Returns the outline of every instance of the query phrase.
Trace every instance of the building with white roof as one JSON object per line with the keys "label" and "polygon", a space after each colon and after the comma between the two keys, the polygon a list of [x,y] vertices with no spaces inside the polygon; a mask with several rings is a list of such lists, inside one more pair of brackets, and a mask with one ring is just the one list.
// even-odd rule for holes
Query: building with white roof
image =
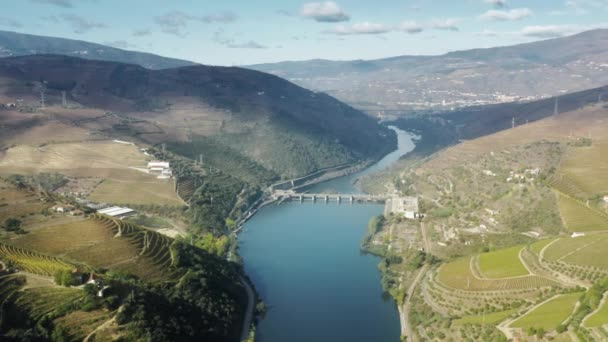
{"label": "building with white roof", "polygon": [[136,214],[136,211],[132,209],[124,207],[112,206],[114,207],[111,207],[99,210],[98,213],[112,217],[118,218],[122,219],[123,218],[132,216]]}

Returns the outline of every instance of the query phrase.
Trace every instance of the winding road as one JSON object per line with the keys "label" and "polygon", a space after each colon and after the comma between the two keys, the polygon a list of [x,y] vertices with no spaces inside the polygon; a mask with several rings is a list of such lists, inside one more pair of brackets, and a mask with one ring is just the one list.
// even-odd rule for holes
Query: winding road
{"label": "winding road", "polygon": [[240,341],[247,341],[249,337],[250,328],[252,323],[254,306],[254,294],[253,290],[245,278],[241,277],[241,280],[244,286],[247,293],[248,300],[246,312],[245,317],[243,323],[241,336]]}

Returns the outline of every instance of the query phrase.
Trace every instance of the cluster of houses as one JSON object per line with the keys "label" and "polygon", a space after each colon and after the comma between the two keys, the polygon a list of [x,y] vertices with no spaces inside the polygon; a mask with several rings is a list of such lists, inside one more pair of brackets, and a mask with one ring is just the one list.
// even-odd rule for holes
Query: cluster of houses
{"label": "cluster of houses", "polygon": [[17,108],[17,105],[18,104],[10,102],[12,103],[0,103],[0,110],[6,110],[13,109]]}
{"label": "cluster of houses", "polygon": [[52,207],[52,210],[58,213],[69,214],[67,215],[76,216],[81,216],[85,213],[81,210],[76,208],[75,206],[67,204],[56,204],[56,205]]}
{"label": "cluster of houses", "polygon": [[518,182],[533,181],[540,175],[540,171],[542,171],[538,168],[533,168],[535,169],[527,169],[520,173],[519,172],[511,171],[509,177],[505,180],[508,182]]}
{"label": "cluster of houses", "polygon": [[172,168],[171,170],[170,164],[169,162],[161,161],[152,161],[147,164],[148,172],[148,173],[155,174],[156,174],[158,179],[169,179],[173,177]]}

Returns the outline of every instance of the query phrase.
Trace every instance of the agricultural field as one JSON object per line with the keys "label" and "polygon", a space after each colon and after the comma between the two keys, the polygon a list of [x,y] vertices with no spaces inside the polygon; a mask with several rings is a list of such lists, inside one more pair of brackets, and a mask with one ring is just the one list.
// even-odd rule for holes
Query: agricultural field
{"label": "agricultural field", "polygon": [[549,261],[561,261],[572,264],[584,266],[591,266],[601,268],[608,268],[608,251],[604,247],[606,242],[608,242],[608,233],[590,235],[574,238],[562,238],[549,246],[545,251],[544,258]]}
{"label": "agricultural field", "polygon": [[604,301],[603,305],[594,313],[587,318],[584,322],[584,326],[590,328],[596,328],[608,324],[608,305],[606,301]]}
{"label": "agricultural field", "polygon": [[83,298],[84,294],[83,290],[72,288],[50,287],[43,288],[27,289],[19,293],[13,300],[17,307],[28,316],[36,320],[49,313],[68,303],[74,302]]}
{"label": "agricultural field", "polygon": [[529,272],[521,262],[519,258],[519,254],[523,246],[517,246],[509,248],[491,252],[479,255],[478,262],[480,272],[483,277],[492,279],[501,278],[507,278],[511,277],[524,276],[529,274]]}
{"label": "agricultural field", "polygon": [[541,328],[547,331],[553,331],[572,314],[576,303],[581,295],[582,293],[578,292],[558,296],[537,307],[514,322],[510,326],[514,328],[520,328],[524,329],[531,328]]}
{"label": "agricultural field", "polygon": [[149,204],[178,206],[185,204],[174,191],[174,185],[172,181],[159,179],[142,171],[146,166],[149,158],[140,151],[136,146],[118,143],[111,141],[96,141],[92,142],[68,143],[49,145],[37,147],[25,145],[20,145],[9,149],[0,159],[0,175],[6,176],[17,173],[26,175],[43,172],[59,173],[71,177],[79,179],[93,179],[101,183],[92,192],[88,198],[94,201],[118,204]]}
{"label": "agricultural field", "polygon": [[21,269],[28,272],[47,276],[51,276],[60,271],[70,271],[77,267],[56,257],[49,256],[28,250],[0,243],[0,259],[8,261],[16,265]]}
{"label": "agricultural field", "polygon": [[554,239],[545,239],[532,243],[529,247],[529,248],[532,252],[538,256],[539,256],[542,249],[552,242],[556,240]]}
{"label": "agricultural field", "polygon": [[553,281],[543,277],[534,275],[502,279],[480,279],[475,276],[471,270],[471,257],[464,257],[443,265],[439,268],[437,280],[448,288],[472,291],[520,290],[521,289],[535,289],[543,287],[547,287],[556,285],[558,284]]}
{"label": "agricultural field", "polygon": [[73,340],[81,341],[91,332],[111,318],[112,313],[105,310],[95,310],[90,312],[80,311],[75,311],[55,320],[54,323],[66,329],[67,331],[67,335]]}
{"label": "agricultural field", "polygon": [[133,174],[129,181],[108,179],[101,182],[88,198],[94,202],[119,204],[128,205],[143,205],[150,204],[174,206],[178,206],[186,204],[175,194],[173,181],[169,180],[162,180],[150,179],[148,175]]}
{"label": "agricultural field", "polygon": [[608,159],[604,157],[608,154],[608,140],[594,140],[591,141],[591,146],[575,147],[570,149],[561,168],[560,172],[564,173],[571,179],[573,183],[585,192],[589,198],[597,194],[608,194],[608,174],[605,169],[608,169]]}
{"label": "agricultural field", "polygon": [[97,216],[93,218],[80,220],[67,223],[51,224],[43,228],[36,229],[11,241],[16,245],[35,249],[48,254],[86,264],[95,268],[115,269],[125,271],[147,280],[157,280],[164,279],[171,275],[172,258],[170,248],[173,240],[158,233],[140,228],[126,221],[116,220],[103,216]]}
{"label": "agricultural field", "polygon": [[570,232],[608,231],[608,214],[602,212],[597,209],[591,207],[587,207],[584,203],[558,192],[558,203],[560,212],[565,224]]}
{"label": "agricultural field", "polygon": [[454,325],[476,324],[480,324],[485,325],[483,324],[495,325],[516,313],[519,310],[515,309],[491,313],[483,315],[465,316],[461,318],[454,321]]}
{"label": "agricultural field", "polygon": [[36,194],[26,191],[16,189],[15,187],[7,182],[0,179],[0,224],[4,223],[7,218],[14,218],[23,221],[31,221],[35,220],[35,216],[45,209],[50,207],[51,204],[43,202],[40,199]]}

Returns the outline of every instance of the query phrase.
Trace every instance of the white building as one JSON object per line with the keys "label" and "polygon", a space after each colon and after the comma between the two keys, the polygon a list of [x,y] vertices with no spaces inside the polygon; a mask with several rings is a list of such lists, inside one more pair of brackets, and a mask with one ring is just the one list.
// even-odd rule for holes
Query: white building
{"label": "white building", "polygon": [[155,168],[166,169],[170,168],[170,164],[169,162],[157,161],[152,161],[148,163],[148,168],[151,169]]}
{"label": "white building", "polygon": [[136,211],[132,209],[124,207],[112,206],[114,207],[111,207],[99,210],[98,213],[112,217],[123,219],[122,218],[133,216],[136,215]]}

